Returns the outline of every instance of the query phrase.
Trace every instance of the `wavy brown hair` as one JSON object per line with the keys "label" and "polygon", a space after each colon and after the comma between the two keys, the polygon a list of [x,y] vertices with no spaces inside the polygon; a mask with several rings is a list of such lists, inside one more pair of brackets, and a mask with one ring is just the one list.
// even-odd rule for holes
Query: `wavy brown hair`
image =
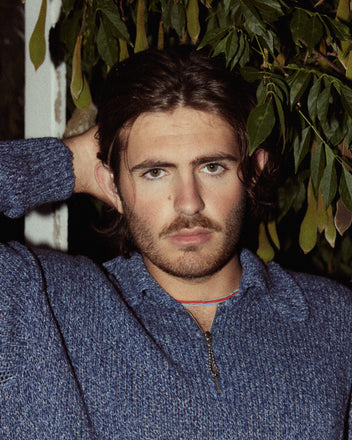
{"label": "wavy brown hair", "polygon": [[[197,51],[193,48],[182,46],[166,50],[148,50],[137,54],[114,66],[109,73],[98,108],[98,133],[101,151],[99,158],[113,171],[116,188],[119,189],[119,176],[122,153],[127,149],[128,139],[126,134],[140,115],[147,112],[167,112],[182,106],[213,113],[221,117],[232,126],[241,155],[239,171],[247,192],[247,216],[254,218],[265,218],[275,202],[275,188],[277,165],[277,156],[269,144],[260,146],[267,152],[267,160],[264,170],[259,170],[255,153],[250,157],[246,125],[247,118],[255,103],[255,96],[253,92],[253,85],[249,86],[238,73],[227,71],[223,57],[210,58],[204,50]],[[115,222],[110,231],[116,236],[120,254],[127,256],[137,249],[123,216],[116,212]]]}

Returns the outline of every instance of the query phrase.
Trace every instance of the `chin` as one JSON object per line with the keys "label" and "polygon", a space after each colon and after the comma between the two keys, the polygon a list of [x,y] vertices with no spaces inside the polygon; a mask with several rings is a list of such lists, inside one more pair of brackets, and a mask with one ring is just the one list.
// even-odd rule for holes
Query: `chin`
{"label": "chin", "polygon": [[225,266],[226,266],[233,257],[236,252],[232,252],[225,255],[223,252],[212,253],[207,255],[201,255],[201,251],[195,246],[190,246],[182,250],[182,255],[174,258],[176,259],[154,258],[150,259],[154,265],[163,271],[178,278],[187,279],[198,279],[211,276],[218,272]]}

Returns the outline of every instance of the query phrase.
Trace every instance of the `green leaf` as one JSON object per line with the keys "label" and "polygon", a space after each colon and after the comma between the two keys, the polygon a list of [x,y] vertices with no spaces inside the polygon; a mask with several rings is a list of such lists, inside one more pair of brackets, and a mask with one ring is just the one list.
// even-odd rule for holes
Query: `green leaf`
{"label": "green leaf", "polygon": [[351,225],[352,223],[352,212],[348,210],[340,198],[337,202],[336,205],[336,212],[334,221],[335,225],[336,228],[340,235],[342,236]]}
{"label": "green leaf", "polygon": [[266,263],[270,261],[274,258],[275,254],[275,252],[267,236],[265,225],[262,221],[259,226],[258,243],[257,255]]}
{"label": "green leaf", "polygon": [[250,58],[250,51],[249,44],[246,38],[244,36],[244,49],[241,56],[239,60],[239,66],[242,67],[245,65],[246,65]]}
{"label": "green leaf", "polygon": [[121,39],[119,39],[119,62],[121,62],[129,57],[128,46],[127,48],[127,43],[125,40]]}
{"label": "green leaf", "polygon": [[283,145],[285,146],[286,142],[286,131],[285,116],[283,108],[282,103],[277,94],[274,94],[274,98],[276,110],[277,114],[279,118],[280,130],[283,141]]}
{"label": "green leaf", "polygon": [[347,120],[347,126],[348,128],[345,137],[344,141],[345,141],[347,148],[350,148],[352,143],[352,121],[349,117]]}
{"label": "green leaf", "polygon": [[277,249],[280,249],[280,243],[277,231],[276,224],[275,220],[271,220],[273,221],[268,222],[268,233],[273,243]]}
{"label": "green leaf", "polygon": [[279,93],[278,89],[279,90],[282,92],[282,96],[281,100],[285,102],[286,103],[288,103],[288,100],[290,91],[288,87],[288,85],[282,78],[277,75],[271,75],[271,80],[275,86],[275,92],[278,93]]}
{"label": "green leaf", "polygon": [[314,247],[316,243],[317,235],[318,220],[317,203],[312,187],[311,180],[308,185],[307,194],[307,202],[308,200],[307,210],[304,218],[300,227],[299,242],[301,248],[305,254],[311,251]]}
{"label": "green leaf", "polygon": [[263,75],[263,71],[257,69],[257,68],[251,66],[248,66],[241,68],[240,71],[243,78],[248,82],[254,82],[262,79]]}
{"label": "green leaf", "polygon": [[271,0],[262,0],[258,1],[256,0],[254,3],[260,14],[264,22],[272,23],[276,21],[281,17],[284,15],[281,5],[279,1]]}
{"label": "green leaf", "polygon": [[227,65],[228,65],[235,55],[239,47],[238,42],[238,36],[237,32],[234,28],[227,40],[226,49],[225,49]]}
{"label": "green leaf", "polygon": [[290,88],[290,99],[291,109],[295,106],[306,90],[310,81],[311,75],[311,74],[312,73],[301,70],[297,71],[289,82]]}
{"label": "green leaf", "polygon": [[266,48],[270,51],[271,54],[274,54],[274,34],[272,31],[268,30],[261,36],[262,41],[263,40],[264,40]]}
{"label": "green leaf", "polygon": [[241,6],[241,10],[245,18],[245,27],[251,32],[255,35],[259,35],[262,36],[266,33],[266,29],[265,25],[256,11],[252,4],[252,0],[238,0]]}
{"label": "green leaf", "polygon": [[277,85],[273,82],[271,81],[267,83],[268,94],[269,93],[273,94],[282,102],[285,100],[286,96],[284,96],[284,94],[281,88],[276,86]]}
{"label": "green leaf", "polygon": [[[224,8],[225,13],[228,14],[230,13],[231,9],[235,7],[234,3],[233,5],[233,0],[223,0]],[[236,6],[238,9],[240,5],[238,4]]]}
{"label": "green leaf", "polygon": [[118,61],[118,47],[117,40],[111,35],[109,23],[102,15],[102,17],[97,35],[97,47],[100,55],[107,65],[111,67]]}
{"label": "green leaf", "polygon": [[352,212],[352,176],[350,172],[344,167],[346,166],[342,166],[342,171],[340,181],[339,190],[340,196],[345,206],[346,206],[348,210]]}
{"label": "green leaf", "polygon": [[239,45],[238,50],[236,54],[231,63],[231,70],[236,66],[240,59],[244,51],[246,42],[245,43],[245,38],[243,33],[241,33],[239,37]]}
{"label": "green leaf", "polygon": [[329,147],[325,145],[326,157],[326,165],[321,181],[320,186],[322,195],[324,202],[326,208],[328,208],[335,196],[337,189],[337,177],[335,165],[335,157],[333,153]]}
{"label": "green leaf", "polygon": [[310,27],[309,25],[303,37],[303,38],[309,49],[314,49],[315,46],[320,43],[320,42],[324,35],[323,34],[323,26],[321,22],[320,15],[321,14],[315,13],[311,18]]}
{"label": "green leaf", "polygon": [[345,85],[341,85],[340,89],[341,95],[341,101],[344,108],[350,117],[352,117],[352,89],[349,87]]}
{"label": "green leaf", "polygon": [[161,0],[162,16],[163,26],[164,24],[165,29],[168,29],[171,25],[171,12],[174,1],[175,0]]}
{"label": "green leaf", "polygon": [[257,105],[263,104],[266,101],[267,95],[266,79],[267,78],[263,77],[258,86],[256,91]]}
{"label": "green leaf", "polygon": [[328,25],[330,32],[331,30],[331,35],[333,35],[335,40],[340,41],[338,40],[346,41],[350,39],[351,39],[351,32],[349,26],[337,20],[331,18],[327,16],[324,16],[324,22],[327,23],[327,27]]}
{"label": "green leaf", "polygon": [[194,44],[195,44],[198,38],[200,31],[199,15],[199,11],[198,0],[189,0],[186,12],[187,20],[187,29],[193,43]]}
{"label": "green leaf", "polygon": [[339,0],[336,14],[336,18],[343,21],[348,21],[350,12],[350,1],[348,0]]}
{"label": "green leaf", "polygon": [[333,145],[338,145],[343,139],[347,131],[347,121],[346,117],[338,117],[338,119],[335,115],[331,115],[333,116],[328,117],[326,121],[322,123],[322,127],[325,135],[329,141]]}
{"label": "green leaf", "polygon": [[174,2],[171,11],[171,24],[176,31],[179,36],[182,36],[182,33],[186,25],[186,16],[184,7],[182,2]]}
{"label": "green leaf", "polygon": [[320,234],[326,227],[327,223],[327,214],[324,201],[322,195],[321,191],[320,189],[318,193],[317,208],[317,227]]}
{"label": "green leaf", "polygon": [[76,107],[88,112],[90,104],[91,104],[91,95],[89,86],[87,81],[85,77],[83,77],[83,87],[78,97],[79,98],[77,98],[72,95],[74,103],[75,103]]}
{"label": "green leaf", "polygon": [[309,14],[305,11],[301,9],[296,9],[291,22],[291,30],[293,38],[296,44],[300,46],[300,40],[303,40],[308,49],[312,51],[316,45],[320,42],[323,37],[323,31],[324,29],[320,19],[320,14],[317,13]]}
{"label": "green leaf", "polygon": [[320,122],[322,123],[326,122],[330,103],[331,98],[332,100],[331,91],[331,87],[329,86],[324,89],[319,95],[317,101],[317,115]]}
{"label": "green leaf", "polygon": [[320,94],[321,84],[321,78],[318,78],[318,79],[314,81],[313,85],[310,90],[308,95],[307,104],[309,114],[313,123],[314,123],[315,120],[317,116],[317,101]]}
{"label": "green leaf", "polygon": [[126,26],[120,17],[118,9],[115,3],[111,0],[98,0],[97,5],[97,10],[101,10],[101,11],[109,22],[109,24],[111,27],[110,31],[113,36],[129,41],[130,37]]}
{"label": "green leaf", "polygon": [[311,128],[309,127],[305,127],[307,128],[303,129],[300,136],[297,135],[294,142],[294,155],[295,169],[295,173],[297,173],[299,165],[300,165],[302,161],[305,157],[309,150],[310,143],[311,139]]}
{"label": "green leaf", "polygon": [[306,188],[304,183],[302,182],[300,182],[296,193],[292,204],[292,208],[294,209],[295,213],[297,213],[301,210],[303,206],[306,201]]}
{"label": "green leaf", "polygon": [[148,41],[146,32],[145,13],[146,6],[145,4],[145,0],[138,0],[137,9],[136,32],[134,51],[136,53],[148,49]]}
{"label": "green leaf", "polygon": [[320,183],[323,173],[325,169],[325,153],[324,149],[322,145],[318,145],[318,146],[313,154],[311,158],[311,164],[310,164],[312,184],[314,192],[317,198]]}
{"label": "green leaf", "polygon": [[40,67],[40,65],[44,62],[46,49],[45,34],[45,28],[47,5],[47,0],[42,0],[41,6],[38,18],[29,43],[29,50],[30,58],[36,70]]}
{"label": "green leaf", "polygon": [[208,45],[208,44],[214,46],[214,43],[216,43],[222,39],[228,32],[228,29],[223,29],[221,30],[217,28],[207,31],[205,35],[199,44],[197,48],[200,49]]}
{"label": "green leaf", "polygon": [[227,35],[215,45],[213,51],[212,56],[216,56],[221,53],[225,53],[226,51],[227,43],[231,36],[231,34],[229,34]]}
{"label": "green leaf", "polygon": [[82,37],[80,34],[77,38],[72,61],[72,74],[70,87],[72,98],[77,100],[79,96],[83,89],[83,84],[84,86],[81,64],[81,53]]}
{"label": "green leaf", "polygon": [[[220,29],[229,27],[236,23],[235,21],[231,20],[231,15],[227,12],[223,6],[222,2],[219,2],[217,9],[216,7],[216,11],[213,16],[211,13],[211,17],[215,16],[216,20],[216,27],[220,28]],[[232,7],[231,10],[236,9],[238,10],[240,8],[236,8]],[[171,1],[175,1],[176,0],[171,0]],[[237,4],[237,0],[235,0],[236,2]]]}
{"label": "green leaf", "polygon": [[295,10],[290,24],[290,27],[293,39],[296,45],[300,45],[300,41],[299,41],[305,34],[306,30],[310,25],[310,15],[304,10],[299,8]]}
{"label": "green leaf", "polygon": [[275,123],[275,115],[273,107],[272,99],[269,99],[267,102],[258,106],[258,105],[252,110],[249,116],[247,123],[247,129],[250,146],[250,154],[252,154],[265,140],[271,133],[274,127]]}
{"label": "green leaf", "polygon": [[327,212],[327,219],[328,217],[327,225],[324,232],[326,240],[330,245],[333,249],[335,247],[336,235],[336,230],[334,224],[332,211],[332,207],[330,206],[329,205]]}

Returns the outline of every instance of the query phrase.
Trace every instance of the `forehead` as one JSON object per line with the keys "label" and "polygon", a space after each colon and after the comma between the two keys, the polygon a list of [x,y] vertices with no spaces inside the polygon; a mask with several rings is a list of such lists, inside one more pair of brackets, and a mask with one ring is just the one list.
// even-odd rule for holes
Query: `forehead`
{"label": "forehead", "polygon": [[179,107],[174,110],[169,112],[163,112],[145,113],[139,116],[133,124],[128,136],[127,153],[129,162],[143,159],[147,156],[153,156],[156,158],[161,158],[165,156],[180,158],[186,156],[190,158],[193,156],[206,155],[217,152],[230,153],[235,153],[238,148],[234,131],[230,124],[218,115],[213,113],[205,112],[186,107]]}

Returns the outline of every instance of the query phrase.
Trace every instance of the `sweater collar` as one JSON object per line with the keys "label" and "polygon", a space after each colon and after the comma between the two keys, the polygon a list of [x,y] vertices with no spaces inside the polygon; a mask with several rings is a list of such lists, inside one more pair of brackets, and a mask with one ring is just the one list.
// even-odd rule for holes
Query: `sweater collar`
{"label": "sweater collar", "polygon": [[[283,269],[278,264],[271,262],[266,265],[256,256],[245,248],[241,253],[240,258],[243,271],[239,289],[238,298],[248,294],[260,294],[270,306],[285,317],[300,321],[308,317],[308,306],[304,293],[295,279],[294,275]],[[136,306],[146,299],[157,301],[160,306],[169,307],[179,307],[178,303],[160,287],[148,271],[140,254],[136,253],[129,259],[118,257],[104,265],[113,277],[127,302],[132,306]]]}
{"label": "sweater collar", "polygon": [[283,316],[299,321],[307,319],[309,314],[308,304],[306,298],[302,289],[296,280],[294,274],[282,268],[275,262],[271,262],[265,265],[260,259],[247,249],[243,249],[240,258],[243,271],[240,287],[240,291],[245,292],[251,289],[260,292],[265,298],[269,305]]}
{"label": "sweater collar", "polygon": [[104,264],[110,274],[113,278],[118,287],[122,292],[125,299],[132,307],[136,306],[143,302],[147,298],[156,299],[160,305],[167,303],[171,304],[176,303],[173,298],[162,289],[149,272],[145,264],[142,256],[138,253],[134,253],[130,258],[126,259],[122,257],[118,257]]}

